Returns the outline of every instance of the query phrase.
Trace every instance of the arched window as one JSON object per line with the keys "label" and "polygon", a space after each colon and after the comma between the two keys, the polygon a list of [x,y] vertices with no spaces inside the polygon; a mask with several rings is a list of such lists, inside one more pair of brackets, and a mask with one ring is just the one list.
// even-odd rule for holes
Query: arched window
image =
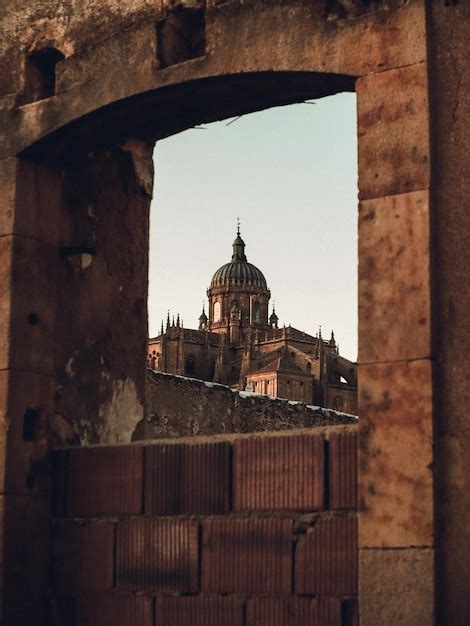
{"label": "arched window", "polygon": [[295,356],[296,358],[295,352],[291,352],[290,355],[291,359],[294,360],[295,360]]}
{"label": "arched window", "polygon": [[312,368],[312,364],[309,362],[307,362],[306,369],[310,372]]}
{"label": "arched window", "polygon": [[214,303],[213,312],[213,318],[214,322],[216,322],[220,321],[221,317],[221,303],[218,301]]}
{"label": "arched window", "polygon": [[255,322],[259,322],[260,320],[260,306],[259,302],[255,301],[253,302],[252,303],[252,321]]}

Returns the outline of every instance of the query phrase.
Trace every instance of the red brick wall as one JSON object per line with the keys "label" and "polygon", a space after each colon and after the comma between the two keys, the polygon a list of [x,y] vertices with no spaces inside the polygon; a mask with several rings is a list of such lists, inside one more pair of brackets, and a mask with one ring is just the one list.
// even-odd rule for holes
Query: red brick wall
{"label": "red brick wall", "polygon": [[65,626],[276,626],[352,626],[357,623],[356,427],[344,426],[325,429],[306,429],[286,435],[272,434],[170,443],[158,442],[110,447],[78,448],[55,452],[54,501],[51,567],[53,588],[49,624]]}

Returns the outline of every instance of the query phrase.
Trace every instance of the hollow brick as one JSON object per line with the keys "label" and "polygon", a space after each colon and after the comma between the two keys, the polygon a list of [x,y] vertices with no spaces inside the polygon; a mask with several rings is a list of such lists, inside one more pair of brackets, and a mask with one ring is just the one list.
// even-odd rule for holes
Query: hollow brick
{"label": "hollow brick", "polygon": [[313,528],[308,531],[306,536],[300,539],[296,547],[295,556],[295,591],[300,594],[347,596],[357,596],[357,562],[358,558],[357,535],[357,516],[341,517],[321,517]]}
{"label": "hollow brick", "polygon": [[200,596],[198,597],[157,597],[156,602],[156,623],[161,626],[244,626],[243,611],[243,603],[240,598],[222,597],[208,597]]}
{"label": "hollow brick", "polygon": [[149,596],[114,593],[107,594],[88,594],[77,597],[75,604],[75,626],[153,626],[153,599]]}
{"label": "hollow brick", "polygon": [[84,517],[110,515],[137,515],[142,512],[143,504],[143,450],[141,446],[130,445],[116,447],[78,448],[70,450],[68,470],[67,499],[67,514],[74,517]]}
{"label": "hollow brick", "polygon": [[119,523],[117,531],[117,587],[126,590],[152,590],[170,593],[198,592],[198,522],[191,520],[169,520],[135,519]]}
{"label": "hollow brick", "polygon": [[53,562],[53,584],[56,591],[63,592],[77,590],[104,590],[111,589],[113,585],[114,563],[114,524],[108,523],[96,523],[83,525],[63,523],[55,526],[53,534],[52,556]]}
{"label": "hollow brick", "polygon": [[314,510],[323,508],[324,494],[324,452],[323,437],[316,435],[297,436],[257,437],[238,440],[234,442],[234,510]]}
{"label": "hollow brick", "polygon": [[195,514],[214,514],[228,512],[230,505],[230,444],[224,442],[193,445],[180,444],[146,446],[145,451],[145,509],[147,514],[160,515]]}
{"label": "hollow brick", "polygon": [[289,593],[291,589],[292,551],[292,521],[287,519],[230,519],[214,518],[203,520],[202,572],[202,591],[210,593]]}
{"label": "hollow brick", "polygon": [[329,508],[333,510],[357,510],[357,432],[335,432],[330,434],[329,441]]}
{"label": "hollow brick", "polygon": [[293,597],[260,597],[247,600],[247,626],[341,626],[341,605],[339,600],[334,598],[324,599],[317,599]]}

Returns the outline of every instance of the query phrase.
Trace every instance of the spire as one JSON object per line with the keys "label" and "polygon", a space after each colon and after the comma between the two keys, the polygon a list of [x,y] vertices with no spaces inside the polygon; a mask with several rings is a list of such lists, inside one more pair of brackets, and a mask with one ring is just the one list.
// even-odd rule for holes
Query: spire
{"label": "spire", "polygon": [[334,332],[332,329],[330,341],[330,345],[334,346],[335,344],[335,339]]}
{"label": "spire", "polygon": [[180,316],[178,312],[176,320],[176,326],[179,327],[180,327]]}
{"label": "spire", "polygon": [[163,335],[164,333],[164,323],[162,318],[161,325],[160,334]]}
{"label": "spire", "polygon": [[321,325],[319,325],[319,331],[318,336],[320,340],[322,337],[321,329]]}
{"label": "spire", "polygon": [[169,309],[167,313],[167,317],[166,328],[168,329],[170,326],[170,314]]}
{"label": "spire", "polygon": [[175,317],[173,314],[172,319],[172,327],[175,327]]}
{"label": "spire", "polygon": [[269,319],[269,322],[271,326],[271,328],[276,328],[277,330],[278,324],[278,316],[276,315],[275,308],[275,303],[273,300],[273,308],[272,313]]}
{"label": "spire", "polygon": [[240,232],[240,221],[237,217],[237,234],[236,238],[233,243],[233,250],[232,261],[246,261],[245,248],[245,243],[241,237]]}
{"label": "spire", "polygon": [[207,316],[205,312],[205,304],[203,300],[202,308],[202,312],[200,316],[199,317],[199,330],[206,330],[207,328],[208,320]]}

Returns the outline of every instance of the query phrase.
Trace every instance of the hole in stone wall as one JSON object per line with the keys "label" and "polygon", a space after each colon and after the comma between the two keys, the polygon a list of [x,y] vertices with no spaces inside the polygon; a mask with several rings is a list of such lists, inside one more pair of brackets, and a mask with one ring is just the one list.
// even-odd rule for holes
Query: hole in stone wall
{"label": "hole in stone wall", "polygon": [[165,19],[157,24],[157,45],[158,51],[157,56],[161,69],[192,59],[203,56],[205,52],[205,8],[187,8],[179,7],[169,14]]}
{"label": "hole in stone wall", "polygon": [[28,322],[28,324],[33,325],[38,325],[39,323],[39,316],[35,313],[31,312],[33,313],[29,313],[27,318]]}
{"label": "hole in stone wall", "polygon": [[23,422],[23,441],[33,442],[35,441],[40,421],[40,413],[37,409],[31,408],[27,408],[24,415]]}
{"label": "hole in stone wall", "polygon": [[54,48],[46,48],[39,51],[35,52],[29,54],[26,60],[25,77],[25,86],[22,104],[33,102],[55,95],[56,70],[56,66],[58,62],[64,59],[64,55],[58,50]]}

